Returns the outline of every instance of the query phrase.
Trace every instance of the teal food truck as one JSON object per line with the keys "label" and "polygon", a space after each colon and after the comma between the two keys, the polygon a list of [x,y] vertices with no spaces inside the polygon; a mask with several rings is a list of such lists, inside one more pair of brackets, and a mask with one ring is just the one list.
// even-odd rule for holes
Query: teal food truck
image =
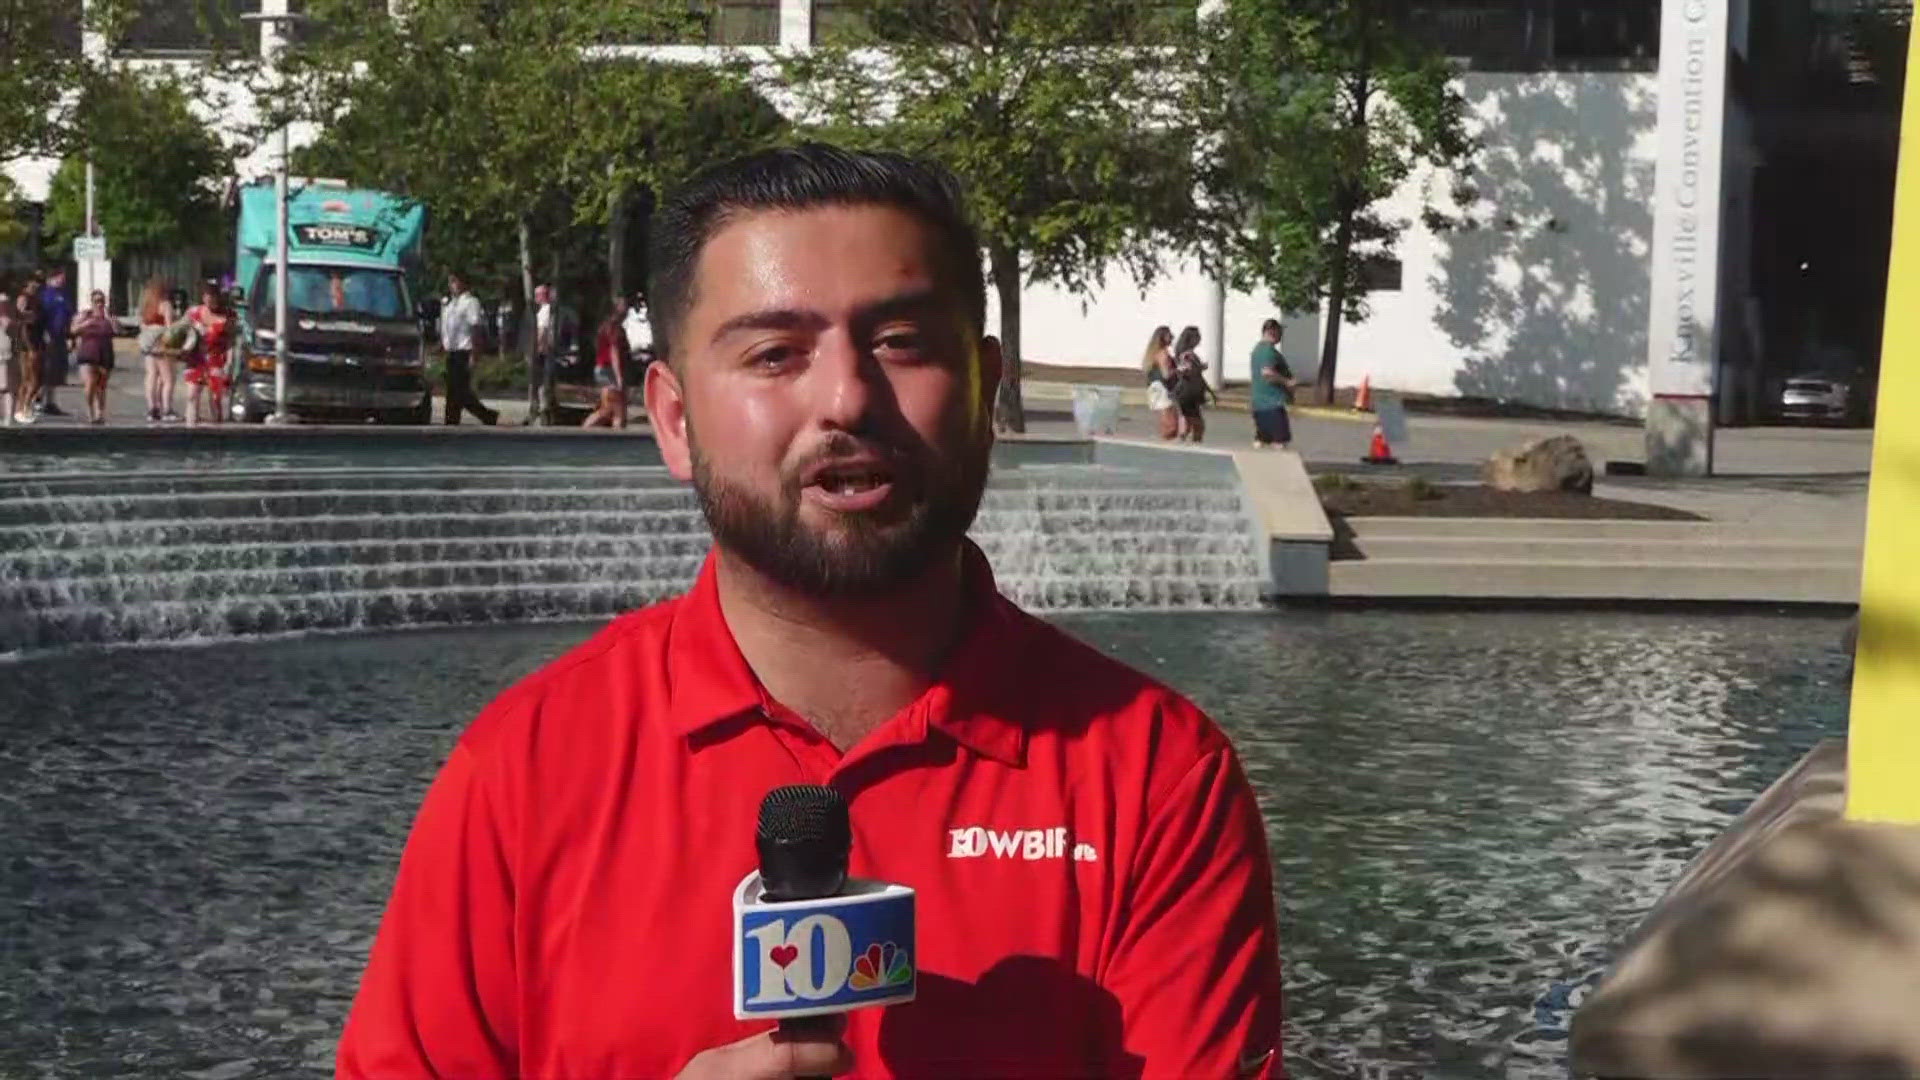
{"label": "teal food truck", "polygon": [[[424,207],[385,192],[352,188],[339,181],[309,180],[291,183],[288,204],[288,410],[301,419],[425,424],[430,419],[432,400],[425,374],[425,340],[406,276],[419,262],[426,216]],[[256,423],[276,410],[276,191],[270,178],[239,188],[235,267],[241,329],[231,409],[235,419]]]}

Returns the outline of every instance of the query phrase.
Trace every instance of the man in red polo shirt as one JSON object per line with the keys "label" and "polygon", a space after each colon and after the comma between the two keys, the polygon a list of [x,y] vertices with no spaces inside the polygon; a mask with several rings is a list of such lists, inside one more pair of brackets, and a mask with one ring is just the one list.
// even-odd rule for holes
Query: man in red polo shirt
{"label": "man in red polo shirt", "polygon": [[[646,406],[668,468],[696,489],[716,545],[688,595],[626,616],[498,698],[463,734],[422,804],[339,1051],[340,1078],[584,1078],[860,1076],[1278,1076],[1281,1006],[1270,869],[1257,805],[1227,739],[1187,700],[1019,610],[997,594],[985,556],[965,538],[986,486],[1000,353],[983,334],[985,299],[976,238],[950,177],[909,159],[809,145],[726,162],[697,177],[655,216],[652,288],[659,363],[645,375]],[[754,818],[767,789],[799,782],[833,784],[851,805],[853,874],[905,883],[918,890],[919,999],[907,1005],[856,1012],[832,1031],[787,1035],[731,1015],[731,890],[755,865]]]}

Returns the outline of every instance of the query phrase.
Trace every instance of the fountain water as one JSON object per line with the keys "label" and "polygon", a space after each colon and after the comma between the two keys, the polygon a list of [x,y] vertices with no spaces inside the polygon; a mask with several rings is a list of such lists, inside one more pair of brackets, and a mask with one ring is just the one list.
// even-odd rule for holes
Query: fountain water
{"label": "fountain water", "polygon": [[[656,466],[427,468],[278,468],[21,475],[0,485],[0,654],[88,644],[227,639],[277,633],[605,616],[665,598],[687,587],[711,543],[691,493]],[[1238,486],[1223,478],[1175,478],[1108,467],[1063,465],[1002,468],[991,484],[973,533],[994,563],[1003,592],[1033,610],[1251,608],[1260,604],[1262,563]]]}

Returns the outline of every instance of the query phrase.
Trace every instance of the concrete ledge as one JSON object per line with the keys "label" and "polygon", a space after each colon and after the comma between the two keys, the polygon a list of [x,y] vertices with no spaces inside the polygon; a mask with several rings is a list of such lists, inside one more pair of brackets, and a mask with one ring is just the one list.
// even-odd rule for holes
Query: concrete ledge
{"label": "concrete ledge", "polygon": [[1571,1063],[1575,1074],[1621,1080],[1810,1080],[1872,1080],[1920,1076],[1920,827],[1857,824],[1844,821],[1845,743],[1824,742],[1760,797],[1732,828],[1701,855],[1630,937],[1608,976],[1578,1011],[1571,1030]]}
{"label": "concrete ledge", "polygon": [[1300,456],[1290,451],[1245,451],[1232,453],[1231,460],[1250,503],[1256,537],[1266,542],[1273,595],[1284,597],[1325,597],[1330,591],[1331,580],[1329,568],[1334,531]]}
{"label": "concrete ledge", "polygon": [[1216,448],[1161,441],[1139,440],[1097,435],[1093,440],[1093,459],[1096,463],[1143,471],[1172,473],[1185,477],[1203,476],[1238,477],[1232,452]]}
{"label": "concrete ledge", "polygon": [[1856,604],[1860,598],[1858,565],[1732,562],[1612,561],[1559,562],[1533,558],[1436,558],[1428,555],[1410,558],[1373,558],[1335,563],[1330,570],[1334,596],[1416,599],[1487,598],[1820,604]]}
{"label": "concrete ledge", "polygon": [[1090,440],[1066,437],[1025,435],[1001,435],[996,438],[993,449],[993,463],[997,466],[1006,467],[1027,464],[1089,464],[1095,460],[1095,446]]}

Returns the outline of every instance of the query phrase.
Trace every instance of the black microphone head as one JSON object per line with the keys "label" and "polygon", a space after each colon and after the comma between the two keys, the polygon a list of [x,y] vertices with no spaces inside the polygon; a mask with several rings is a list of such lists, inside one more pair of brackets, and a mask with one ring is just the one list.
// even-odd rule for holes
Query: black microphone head
{"label": "black microphone head", "polygon": [[846,883],[851,836],[847,805],[838,790],[822,785],[803,784],[782,786],[769,791],[761,803],[755,836],[765,897],[772,901],[801,900],[836,895]]}

